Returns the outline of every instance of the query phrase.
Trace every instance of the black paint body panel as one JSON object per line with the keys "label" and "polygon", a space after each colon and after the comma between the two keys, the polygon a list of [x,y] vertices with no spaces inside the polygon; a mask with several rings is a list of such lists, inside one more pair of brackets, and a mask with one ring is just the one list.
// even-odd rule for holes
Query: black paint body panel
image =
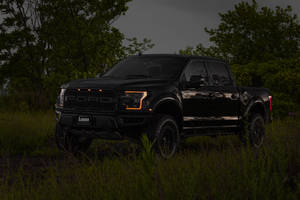
{"label": "black paint body panel", "polygon": [[[172,104],[172,114],[176,109],[176,118],[181,126],[182,134],[191,135],[206,135],[217,134],[212,130],[219,130],[235,132],[240,129],[241,120],[245,119],[252,109],[256,106],[262,111],[266,124],[272,120],[269,102],[270,90],[264,89],[245,87],[237,87],[234,82],[229,66],[221,60],[211,58],[194,56],[166,55],[141,55],[146,57],[157,56],[161,56],[180,57],[190,62],[194,60],[199,60],[205,63],[210,61],[223,63],[227,68],[230,75],[231,85],[227,86],[220,86],[208,85],[191,88],[187,88],[182,84],[181,77],[185,69],[183,66],[181,75],[171,80],[164,80],[148,78],[125,79],[109,78],[99,78],[76,80],[62,86],[67,91],[65,99],[69,99],[64,108],[57,105],[56,112],[60,114],[58,122],[69,129],[84,130],[92,130],[100,133],[109,131],[113,132],[117,131],[123,136],[136,137],[132,134],[140,134],[149,124],[152,118],[156,116],[157,112],[161,109],[160,105],[165,105]],[[143,101],[143,108],[140,110],[126,110],[121,107],[120,102],[120,96],[127,90],[132,91],[147,91],[148,95]],[[82,115],[91,117],[90,123],[84,124],[78,123],[77,118]],[[101,89],[103,94],[93,94],[88,92],[81,98],[77,90],[83,91],[96,91]],[[130,130],[137,130],[130,133]]]}

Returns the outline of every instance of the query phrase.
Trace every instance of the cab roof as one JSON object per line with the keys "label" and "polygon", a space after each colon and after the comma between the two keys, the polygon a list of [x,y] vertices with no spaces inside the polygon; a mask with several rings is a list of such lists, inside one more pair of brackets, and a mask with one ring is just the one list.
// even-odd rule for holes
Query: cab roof
{"label": "cab roof", "polygon": [[187,55],[171,54],[142,54],[138,55],[130,56],[131,57],[169,57],[182,58],[190,60],[193,59],[211,60],[222,62],[226,62],[224,60],[216,58],[204,56]]}

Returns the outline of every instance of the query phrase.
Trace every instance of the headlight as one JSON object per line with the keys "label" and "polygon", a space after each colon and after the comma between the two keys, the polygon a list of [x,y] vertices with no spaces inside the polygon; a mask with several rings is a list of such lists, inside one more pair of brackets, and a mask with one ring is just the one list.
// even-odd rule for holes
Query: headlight
{"label": "headlight", "polygon": [[124,105],[126,110],[141,110],[143,106],[143,101],[147,96],[147,91],[125,91],[124,94],[125,92],[124,96],[121,97],[121,104],[123,107]]}
{"label": "headlight", "polygon": [[66,90],[67,89],[61,89],[59,96],[58,103],[59,106],[62,107],[64,106],[64,97]]}

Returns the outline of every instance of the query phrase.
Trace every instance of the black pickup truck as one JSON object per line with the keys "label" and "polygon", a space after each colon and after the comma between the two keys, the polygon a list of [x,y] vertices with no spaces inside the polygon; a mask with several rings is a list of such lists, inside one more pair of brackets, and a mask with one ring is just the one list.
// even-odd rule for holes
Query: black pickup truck
{"label": "black pickup truck", "polygon": [[167,158],[171,157],[175,152],[181,139],[191,136],[200,135],[213,136],[221,134],[236,134],[242,136],[246,133],[250,142],[253,146],[258,147],[262,145],[265,133],[264,124],[271,122],[272,98],[268,89],[245,87],[237,87],[235,83],[229,66],[222,60],[207,57],[160,54],[158,55],[145,55],[131,56],[120,62],[103,75],[97,78],[92,78],[73,81],[63,85],[57,100],[56,109],[57,122],[55,134],[58,148],[72,152],[85,151],[95,138],[110,139],[134,139],[138,141],[142,134],[147,134],[154,144],[155,148],[162,157]]}

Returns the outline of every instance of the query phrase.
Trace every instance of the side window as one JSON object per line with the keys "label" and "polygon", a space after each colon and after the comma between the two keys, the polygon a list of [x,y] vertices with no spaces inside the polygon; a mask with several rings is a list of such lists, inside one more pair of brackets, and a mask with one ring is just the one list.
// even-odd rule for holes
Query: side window
{"label": "side window", "polygon": [[184,72],[182,77],[182,81],[185,87],[191,87],[195,88],[208,85],[208,76],[206,68],[204,62],[200,61],[191,61],[193,62],[189,63]]}
{"label": "side window", "polygon": [[208,66],[207,68],[210,75],[210,77],[211,81],[214,86],[231,86],[233,85],[229,73],[225,64],[220,62],[207,62]]}

